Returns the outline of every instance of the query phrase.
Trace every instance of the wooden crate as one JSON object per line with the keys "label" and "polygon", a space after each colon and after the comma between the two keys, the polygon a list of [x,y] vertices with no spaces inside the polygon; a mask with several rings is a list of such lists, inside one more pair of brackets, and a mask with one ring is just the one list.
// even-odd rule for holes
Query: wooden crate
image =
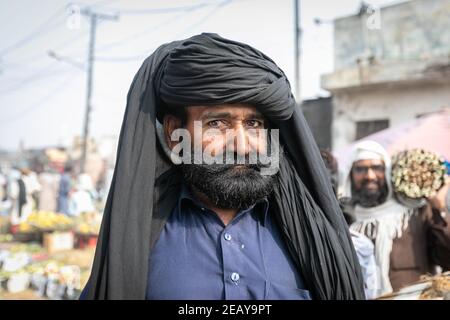
{"label": "wooden crate", "polygon": [[47,251],[48,253],[52,253],[60,251],[69,250],[73,249],[74,245],[74,236],[73,232],[69,231],[60,232],[54,231],[56,232],[50,232],[44,233],[43,238],[43,246]]}

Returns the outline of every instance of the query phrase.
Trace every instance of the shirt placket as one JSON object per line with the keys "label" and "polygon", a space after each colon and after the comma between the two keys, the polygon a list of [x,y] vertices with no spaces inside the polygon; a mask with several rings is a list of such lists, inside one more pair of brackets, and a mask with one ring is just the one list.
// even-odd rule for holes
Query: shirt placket
{"label": "shirt placket", "polygon": [[225,296],[225,299],[230,300],[236,300],[247,299],[246,283],[246,279],[243,255],[243,245],[239,240],[239,227],[237,226],[229,225],[222,230],[220,239],[221,243],[223,267]]}

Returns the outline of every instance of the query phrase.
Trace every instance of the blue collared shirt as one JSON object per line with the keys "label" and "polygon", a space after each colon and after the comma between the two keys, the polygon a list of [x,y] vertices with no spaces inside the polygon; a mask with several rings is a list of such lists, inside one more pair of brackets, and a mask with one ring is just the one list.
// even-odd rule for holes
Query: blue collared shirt
{"label": "blue collared shirt", "polygon": [[177,205],[166,223],[164,228],[151,253],[149,266],[147,299],[194,300],[214,300],[279,299],[302,300],[310,299],[309,293],[306,289],[298,271],[288,252],[280,233],[268,210],[268,200],[263,201],[248,209],[240,211],[226,226],[214,212],[208,209],[191,194],[188,187],[183,186]]}

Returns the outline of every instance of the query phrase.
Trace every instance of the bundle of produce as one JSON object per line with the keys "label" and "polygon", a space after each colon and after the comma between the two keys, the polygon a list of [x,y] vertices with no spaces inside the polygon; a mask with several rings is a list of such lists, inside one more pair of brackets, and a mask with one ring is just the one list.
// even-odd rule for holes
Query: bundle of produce
{"label": "bundle of produce", "polygon": [[434,153],[426,151],[422,149],[414,149],[401,152],[395,155],[392,162],[392,183],[396,194],[402,197],[413,199],[422,199],[434,196],[444,183],[446,176],[446,168],[444,159]]}

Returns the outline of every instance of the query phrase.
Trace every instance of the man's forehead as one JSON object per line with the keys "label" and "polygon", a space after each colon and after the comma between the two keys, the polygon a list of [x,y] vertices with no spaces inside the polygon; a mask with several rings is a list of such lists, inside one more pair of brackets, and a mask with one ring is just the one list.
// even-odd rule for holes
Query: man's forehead
{"label": "man's forehead", "polygon": [[363,167],[367,166],[380,165],[384,165],[384,161],[380,159],[366,159],[364,160],[359,160],[354,162],[353,165],[354,166]]}
{"label": "man's forehead", "polygon": [[258,117],[264,119],[263,115],[258,111],[256,107],[248,104],[219,104],[221,105],[207,106],[187,106],[187,112],[192,118],[197,119],[212,117],[236,118],[252,116]]}

